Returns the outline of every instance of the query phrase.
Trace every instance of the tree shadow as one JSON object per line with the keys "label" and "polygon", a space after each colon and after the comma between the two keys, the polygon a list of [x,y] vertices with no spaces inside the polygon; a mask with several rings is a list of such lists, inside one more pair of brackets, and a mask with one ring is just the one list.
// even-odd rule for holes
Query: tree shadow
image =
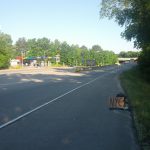
{"label": "tree shadow", "polygon": [[[0,125],[1,125],[27,112],[32,110],[37,107],[52,100],[77,87],[80,86],[93,78],[93,74],[97,74],[98,72],[92,72],[86,73],[88,72],[77,73],[73,72],[69,67],[69,69],[59,68],[54,68],[54,70],[48,70],[46,71],[38,69],[31,72],[29,71],[21,73],[17,72],[12,73],[0,74]],[[105,73],[105,70],[101,71],[100,70],[99,74]]]}
{"label": "tree shadow", "polygon": [[37,107],[65,93],[83,83],[81,79],[78,78],[83,76],[85,77],[88,75],[82,74],[84,73],[80,74],[71,73],[67,72],[67,73],[56,73],[46,72],[36,73],[32,72],[34,73],[15,73],[1,74],[0,77],[0,125],[1,125]]}

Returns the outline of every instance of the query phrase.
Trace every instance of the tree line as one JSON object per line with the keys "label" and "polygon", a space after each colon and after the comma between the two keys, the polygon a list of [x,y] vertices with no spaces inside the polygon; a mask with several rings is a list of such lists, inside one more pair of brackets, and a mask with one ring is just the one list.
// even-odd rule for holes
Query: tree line
{"label": "tree line", "polygon": [[118,57],[125,58],[138,58],[140,54],[140,52],[136,51],[130,51],[124,52],[126,51],[121,51],[118,55]]}
{"label": "tree line", "polygon": [[26,40],[24,37],[18,39],[14,45],[12,43],[11,36],[7,34],[5,34],[1,32],[0,35],[0,68],[5,68],[9,67],[9,63],[10,59],[16,58],[18,56],[22,56],[25,58],[23,59],[32,58],[37,58],[44,59],[45,62],[49,61],[54,64],[56,63],[55,56],[58,55],[60,56],[60,60],[59,64],[61,65],[74,66],[86,66],[91,65],[98,66],[115,64],[117,61],[117,55],[113,52],[108,50],[104,50],[98,45],[93,45],[91,49],[89,49],[85,46],[78,47],[80,46],[78,45],[70,45],[66,42],[61,42],[58,40],[52,41],[49,39],[45,37],[36,39],[36,38]]}

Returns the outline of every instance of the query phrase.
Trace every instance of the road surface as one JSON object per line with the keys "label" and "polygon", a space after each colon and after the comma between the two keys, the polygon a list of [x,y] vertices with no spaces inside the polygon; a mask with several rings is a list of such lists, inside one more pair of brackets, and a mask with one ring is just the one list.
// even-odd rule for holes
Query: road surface
{"label": "road surface", "polygon": [[139,150],[134,133],[131,116],[129,111],[109,110],[108,105],[108,100],[109,96],[113,96],[122,91],[118,78],[119,74],[123,71],[133,66],[130,63],[121,67],[111,66],[90,72],[77,73],[69,72],[66,70],[56,69],[57,74],[49,70],[47,71],[39,71],[18,73],[2,73],[0,76],[0,149],[3,150],[59,150]]}

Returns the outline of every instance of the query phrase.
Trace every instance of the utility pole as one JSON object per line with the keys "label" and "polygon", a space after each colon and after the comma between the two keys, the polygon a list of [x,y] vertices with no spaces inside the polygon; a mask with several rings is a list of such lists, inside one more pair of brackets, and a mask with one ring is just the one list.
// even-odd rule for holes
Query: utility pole
{"label": "utility pole", "polygon": [[21,65],[23,69],[23,50],[21,50]]}

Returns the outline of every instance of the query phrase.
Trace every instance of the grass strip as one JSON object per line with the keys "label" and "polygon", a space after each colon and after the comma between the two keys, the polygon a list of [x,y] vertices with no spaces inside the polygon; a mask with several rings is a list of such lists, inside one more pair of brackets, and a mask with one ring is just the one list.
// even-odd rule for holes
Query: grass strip
{"label": "grass strip", "polygon": [[145,150],[150,150],[150,83],[144,80],[141,73],[138,68],[139,67],[136,67],[121,74],[120,78],[122,86],[124,89],[128,97],[129,102],[132,112],[133,118],[137,133],[139,142],[140,142],[141,147]]}

